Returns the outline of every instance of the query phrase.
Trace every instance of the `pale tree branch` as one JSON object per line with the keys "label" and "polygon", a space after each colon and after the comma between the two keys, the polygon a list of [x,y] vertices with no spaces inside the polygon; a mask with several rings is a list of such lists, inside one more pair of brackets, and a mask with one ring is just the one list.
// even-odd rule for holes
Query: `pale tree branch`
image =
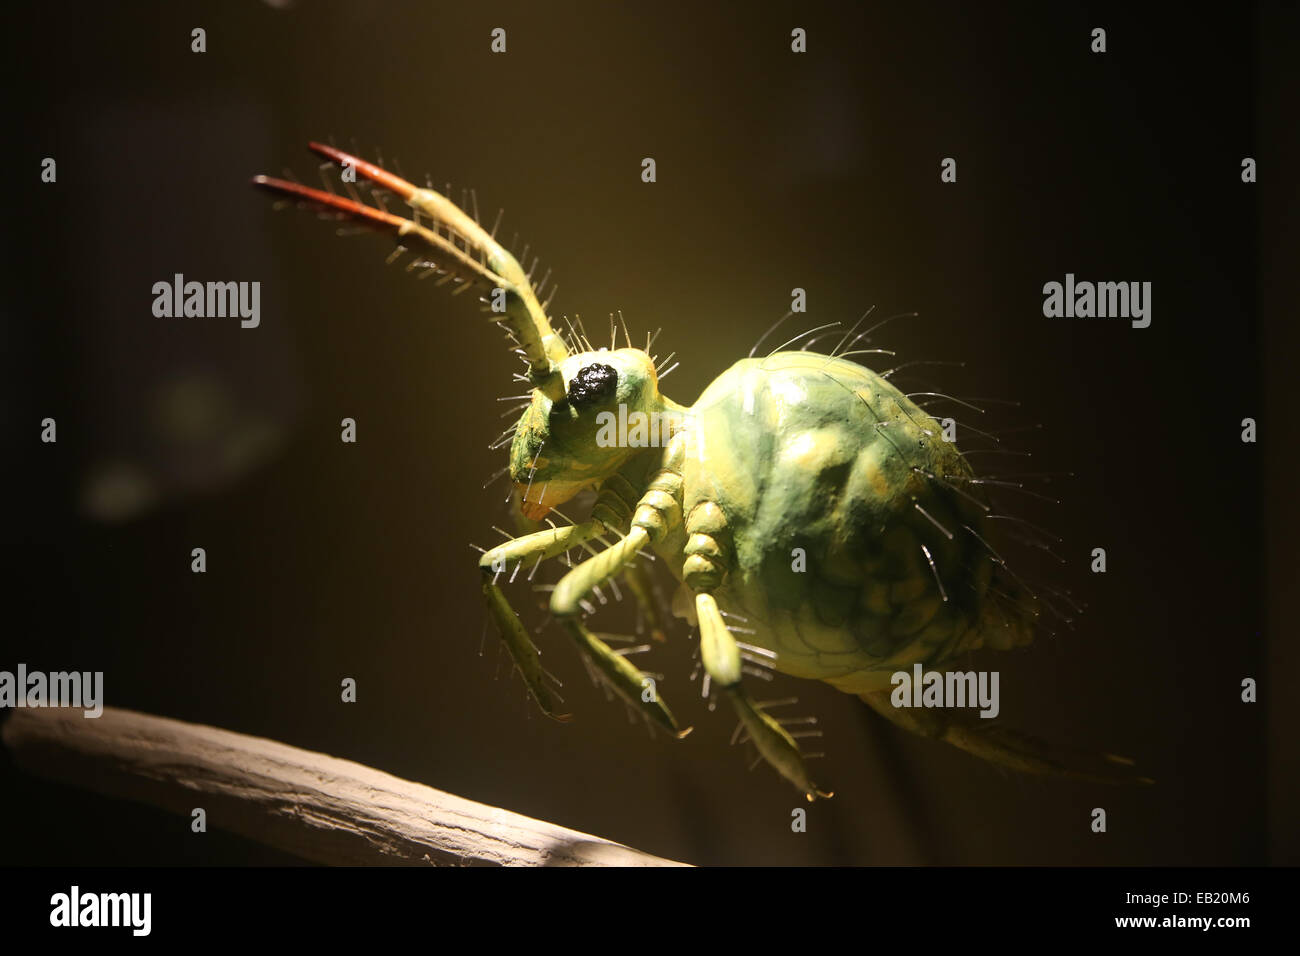
{"label": "pale tree branch", "polygon": [[[0,738],[18,768],[48,779],[163,808],[190,818],[195,808],[204,808],[207,824],[319,863],[342,865],[386,864],[390,865],[683,866],[591,835],[462,798],[352,762],[257,737],[121,709],[105,708],[100,718],[86,718],[81,710],[66,708],[18,708],[5,720]],[[198,840],[187,821],[177,821],[184,834]]]}

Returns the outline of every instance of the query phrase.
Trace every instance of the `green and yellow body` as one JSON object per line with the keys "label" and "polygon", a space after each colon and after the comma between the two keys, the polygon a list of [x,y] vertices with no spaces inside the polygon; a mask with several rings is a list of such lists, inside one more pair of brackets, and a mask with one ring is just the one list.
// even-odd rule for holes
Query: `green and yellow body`
{"label": "green and yellow body", "polygon": [[[774,669],[859,695],[884,716],[907,729],[945,740],[991,761],[1037,773],[1060,770],[1043,748],[1018,735],[932,712],[904,712],[888,705],[891,676],[914,667],[941,671],[959,653],[985,646],[1005,649],[1031,641],[1038,601],[1024,589],[989,543],[988,510],[980,482],[941,426],[883,376],[835,354],[788,350],[739,361],[716,378],[692,406],[679,405],[660,393],[660,372],[648,351],[629,347],[594,348],[581,328],[557,333],[532,273],[471,215],[445,197],[331,146],[311,144],[313,151],[341,168],[347,196],[265,176],[253,181],[275,195],[393,238],[421,277],[436,275],[460,292],[473,286],[527,368],[527,408],[500,442],[510,441],[508,469],[523,516],[537,522],[585,490],[597,493],[590,514],[564,526],[542,527],[485,551],[479,561],[483,598],[530,693],[546,715],[566,720],[527,629],[509,604],[500,577],[572,552],[590,554],[556,583],[549,607],[597,677],[651,723],[685,736],[651,679],[585,625],[601,587],[623,577],[640,603],[650,601],[651,586],[633,562],[647,550],[658,554],[680,584],[673,609],[697,625],[706,677],[729,697],[747,734],[763,758],[810,798],[821,796],[790,733],[746,692],[743,662],[758,653]],[[349,184],[359,176],[414,209],[411,219],[363,203]],[[665,634],[657,615],[651,633]]]}

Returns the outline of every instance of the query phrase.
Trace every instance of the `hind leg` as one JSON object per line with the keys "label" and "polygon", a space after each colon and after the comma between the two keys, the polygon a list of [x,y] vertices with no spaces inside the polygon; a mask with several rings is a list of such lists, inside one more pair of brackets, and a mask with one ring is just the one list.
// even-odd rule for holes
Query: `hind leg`
{"label": "hind leg", "polygon": [[811,801],[818,797],[829,798],[832,793],[821,791],[812,780],[800,751],[788,732],[772,717],[754,703],[741,681],[741,657],[735,641],[728,629],[712,595],[706,592],[696,594],[696,608],[699,619],[702,660],[711,680],[724,689],[746,731],[762,757]]}
{"label": "hind leg", "polygon": [[695,608],[699,624],[702,661],[711,681],[723,688],[760,755],[784,777],[804,793],[809,801],[833,795],[820,790],[812,780],[799,749],[790,735],[778,722],[753,702],[741,681],[742,669],[740,651],[723,618],[712,593],[721,583],[726,572],[727,535],[724,514],[716,505],[705,503],[696,507],[685,521],[688,538],[683,574],[684,583],[695,592]]}
{"label": "hind leg", "polygon": [[1066,764],[1050,745],[1039,739],[979,718],[967,718],[950,709],[898,708],[891,703],[891,690],[865,692],[859,695],[871,708],[894,724],[915,734],[943,741],[991,763],[1026,773],[1058,775],[1105,783],[1150,783],[1149,778],[1136,776],[1122,768],[1132,767],[1132,760],[1110,754],[1095,755],[1071,752],[1075,763],[1090,763],[1095,769],[1077,769]]}
{"label": "hind leg", "polygon": [[892,691],[882,690],[860,694],[861,699],[881,715],[896,725],[917,735],[944,741],[987,761],[1024,772],[1037,773],[1056,773],[1062,768],[1049,760],[1044,752],[1034,746],[1031,738],[1018,739],[1020,734],[993,726],[984,728],[957,721],[952,710],[919,708],[897,708],[890,701]]}

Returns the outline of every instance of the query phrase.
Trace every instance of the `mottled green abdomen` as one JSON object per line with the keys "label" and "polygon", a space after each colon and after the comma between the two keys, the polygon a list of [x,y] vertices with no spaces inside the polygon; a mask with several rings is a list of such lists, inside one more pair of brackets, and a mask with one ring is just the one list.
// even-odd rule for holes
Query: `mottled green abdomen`
{"label": "mottled green abdomen", "polygon": [[1031,639],[1022,606],[1010,595],[996,601],[989,589],[1008,595],[1007,583],[996,581],[979,495],[967,482],[973,475],[953,443],[943,441],[941,425],[880,376],[852,362],[807,352],[787,352],[741,361],[715,380],[696,403],[685,470],[685,514],[705,500],[722,507],[730,533],[731,568],[716,596],[721,607],[748,619],[737,626],[757,632],[739,637],[777,653],[777,669],[796,676],[824,679],[854,694],[889,686],[889,674],[915,662],[935,667],[954,654],[987,643],[1004,647]]}

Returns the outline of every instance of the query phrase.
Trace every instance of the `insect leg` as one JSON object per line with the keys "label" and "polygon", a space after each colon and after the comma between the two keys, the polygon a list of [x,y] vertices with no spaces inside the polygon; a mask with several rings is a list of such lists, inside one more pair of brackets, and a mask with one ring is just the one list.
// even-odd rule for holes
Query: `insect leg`
{"label": "insect leg", "polygon": [[598,586],[626,571],[648,544],[661,541],[672,529],[680,527],[682,483],[681,468],[686,446],[679,435],[666,448],[659,469],[647,483],[640,465],[632,461],[627,469],[606,482],[592,512],[610,528],[628,529],[626,535],[606,550],[583,562],[563,577],[552,594],[550,610],[574,638],[584,654],[609,687],[636,710],[681,738],[691,729],[681,730],[668,707],[660,700],[653,681],[587,630],[579,616],[584,598]]}
{"label": "insect leg", "polygon": [[681,729],[668,706],[660,699],[653,681],[621,655],[617,654],[602,640],[591,633],[580,618],[581,603],[595,588],[619,575],[635,559],[638,552],[651,541],[645,528],[633,526],[628,534],[618,542],[580,564],[563,577],[552,594],[550,611],[572,636],[583,654],[608,687],[633,708],[681,739],[692,729]]}
{"label": "insect leg", "polygon": [[770,716],[755,705],[742,685],[742,660],[739,647],[724,621],[713,594],[722,584],[732,563],[732,546],[725,513],[716,503],[705,501],[693,507],[685,522],[688,541],[684,551],[683,580],[695,593],[695,605],[700,631],[701,658],[711,681],[725,690],[739,718],[762,757],[812,801],[817,797],[830,797],[831,793],[821,791],[812,780],[793,738]]}
{"label": "insect leg", "polygon": [[652,639],[659,643],[665,643],[667,639],[665,633],[664,620],[655,596],[654,585],[649,574],[640,565],[630,564],[623,569],[623,576],[636,600]]}
{"label": "insect leg", "polygon": [[864,693],[859,695],[871,708],[897,726],[919,735],[944,741],[988,762],[1026,773],[1061,776],[1109,784],[1150,784],[1152,780],[1134,773],[1131,759],[1110,754],[1096,754],[1054,747],[1039,739],[979,718],[966,720],[950,712],[896,708],[891,701],[891,690]]}
{"label": "insect leg", "polygon": [[479,566],[482,573],[482,591],[489,611],[530,693],[546,715],[558,720],[567,720],[571,715],[558,713],[559,701],[546,684],[537,649],[494,578],[511,565],[530,560],[536,561],[555,556],[602,533],[605,527],[598,520],[581,524],[548,529],[512,539],[484,553],[480,559]]}
{"label": "insect leg", "polygon": [[739,649],[724,621],[713,596],[705,591],[696,594],[696,609],[699,621],[702,659],[710,678],[727,692],[740,720],[762,757],[812,801],[817,797],[831,797],[831,793],[820,790],[812,780],[796,744],[787,731],[763,710],[755,706],[741,682],[741,658]]}

